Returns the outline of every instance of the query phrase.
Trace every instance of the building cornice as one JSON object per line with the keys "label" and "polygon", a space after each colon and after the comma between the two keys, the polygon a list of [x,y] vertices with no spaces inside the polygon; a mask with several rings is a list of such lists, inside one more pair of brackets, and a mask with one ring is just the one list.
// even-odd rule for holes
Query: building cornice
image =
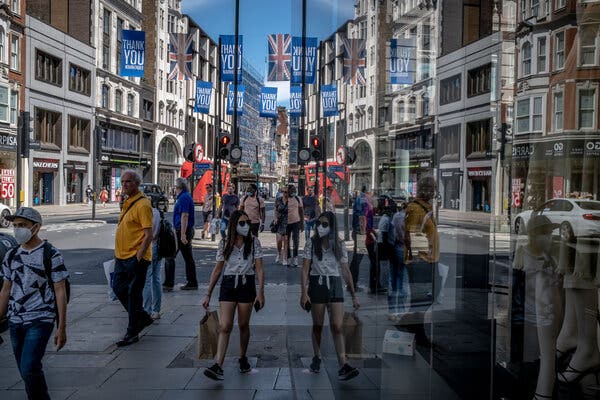
{"label": "building cornice", "polygon": [[143,18],[143,14],[135,8],[123,0],[102,0],[106,3],[109,4],[116,9],[120,11],[124,14],[130,17],[141,24]]}

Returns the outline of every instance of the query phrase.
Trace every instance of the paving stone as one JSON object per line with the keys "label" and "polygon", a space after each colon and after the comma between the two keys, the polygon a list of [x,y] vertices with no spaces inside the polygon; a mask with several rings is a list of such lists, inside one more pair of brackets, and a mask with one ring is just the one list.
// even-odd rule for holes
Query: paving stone
{"label": "paving stone", "polygon": [[[44,372],[48,387],[52,389],[95,387],[99,386],[115,373],[117,369],[111,368],[70,368],[54,367],[52,368],[44,368]],[[23,382],[18,383],[13,389],[20,389],[24,388]]]}
{"label": "paving stone", "polygon": [[8,389],[14,386],[21,381],[21,377],[16,365],[14,358],[11,363],[3,364],[3,368],[0,368],[0,389]]}
{"label": "paving stone", "polygon": [[98,400],[102,399],[119,400],[155,400],[159,399],[163,392],[163,390],[149,390],[137,389],[133,390],[122,387],[104,387],[100,388],[78,390],[70,396],[68,400]]}
{"label": "paving stone", "polygon": [[196,400],[200,399],[221,400],[229,400],[233,399],[238,400],[255,400],[255,390],[236,390],[227,388],[229,389],[217,390],[168,390],[164,391],[159,399],[162,400],[170,400],[174,399],[181,400]]}
{"label": "paving stone", "polygon": [[[27,395],[24,389],[22,390],[0,390],[0,398],[3,400],[22,400],[27,399]],[[54,400],[64,400],[69,398],[75,391],[75,389],[58,390],[54,390],[50,389],[49,392],[49,396]]]}
{"label": "paving stone", "polygon": [[67,353],[62,350],[58,353],[48,354],[44,358],[43,363],[44,365],[52,368],[56,367],[75,368],[105,367],[118,355],[114,354],[91,353],[87,354],[77,353],[78,354]]}
{"label": "paving stone", "polygon": [[217,382],[206,377],[203,373],[203,369],[199,369],[185,389],[218,389],[226,387],[228,389],[274,389],[276,382],[279,368],[267,368],[253,369],[253,371],[247,374],[241,374],[237,368],[225,368],[224,371],[225,381]]}
{"label": "paving stone", "polygon": [[101,388],[108,387],[126,387],[132,389],[143,389],[147,390],[168,389],[184,389],[194,375],[198,371],[194,368],[180,368],[176,369],[158,368],[153,366],[149,368],[120,369],[102,384]]}

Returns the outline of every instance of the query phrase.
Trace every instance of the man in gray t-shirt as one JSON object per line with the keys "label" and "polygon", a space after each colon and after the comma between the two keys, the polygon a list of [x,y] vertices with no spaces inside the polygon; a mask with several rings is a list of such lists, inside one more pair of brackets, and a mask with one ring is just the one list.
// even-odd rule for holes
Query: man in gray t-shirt
{"label": "man in gray t-shirt", "polygon": [[8,313],[10,334],[15,358],[29,399],[49,399],[48,391],[41,362],[54,327],[54,320],[58,321],[54,342],[58,351],[66,344],[66,314],[67,298],[66,281],[69,276],[60,252],[50,244],[40,239],[38,235],[42,224],[42,218],[37,210],[27,207],[22,207],[13,215],[6,217],[14,225],[14,236],[20,246],[8,251],[2,263],[2,273],[4,280],[0,294],[0,317]]}

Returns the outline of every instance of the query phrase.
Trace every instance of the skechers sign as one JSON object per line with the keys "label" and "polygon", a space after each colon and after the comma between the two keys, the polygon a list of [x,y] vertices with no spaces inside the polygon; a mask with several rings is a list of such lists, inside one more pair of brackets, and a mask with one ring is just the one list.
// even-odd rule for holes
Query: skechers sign
{"label": "skechers sign", "polygon": [[235,35],[221,35],[221,78],[223,82],[232,82],[234,81],[236,57],[237,55],[237,77],[238,83],[242,81],[242,67],[243,45],[243,35],[238,35],[238,44],[236,52],[235,39]]}
{"label": "skechers sign", "polygon": [[260,110],[260,117],[273,118],[277,117],[277,87],[264,87],[261,89]]}
{"label": "skechers sign", "polygon": [[[237,98],[237,115],[242,115],[243,113],[244,101],[245,85],[238,85]],[[227,108],[227,115],[233,115],[234,111],[234,85],[230,84],[228,89]]]}
{"label": "skechers sign", "polygon": [[120,72],[120,76],[125,77],[144,77],[145,51],[145,31],[123,30],[122,33],[121,61]]}
{"label": "skechers sign", "polygon": [[323,117],[329,117],[338,115],[337,87],[334,85],[323,85],[321,88],[321,95],[322,105]]}
{"label": "skechers sign", "polygon": [[208,114],[210,110],[210,106],[212,90],[212,82],[198,81],[196,83],[196,92],[195,99],[194,112]]}
{"label": "skechers sign", "polygon": [[390,57],[389,61],[390,79],[391,84],[414,84],[415,66],[415,53],[416,49],[415,38],[408,38],[390,39]]}
{"label": "skechers sign", "polygon": [[[317,39],[316,37],[306,37],[305,74],[305,84],[314,84],[316,75]],[[302,68],[303,44],[303,37],[292,37],[292,72],[291,83],[302,84],[302,77],[303,73]]]}

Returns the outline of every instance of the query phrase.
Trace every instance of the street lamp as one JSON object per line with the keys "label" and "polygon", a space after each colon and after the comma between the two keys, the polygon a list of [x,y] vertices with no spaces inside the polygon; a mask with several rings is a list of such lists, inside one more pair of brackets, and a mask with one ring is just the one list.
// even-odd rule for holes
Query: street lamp
{"label": "street lamp", "polygon": [[[343,205],[344,232],[344,240],[346,241],[350,240],[349,227],[349,179],[348,166],[344,166],[344,175],[345,193]],[[343,110],[343,114],[344,128],[343,145],[347,147],[347,135],[346,137],[347,129],[347,118],[346,120],[347,113],[346,102],[338,102],[338,109]]]}

